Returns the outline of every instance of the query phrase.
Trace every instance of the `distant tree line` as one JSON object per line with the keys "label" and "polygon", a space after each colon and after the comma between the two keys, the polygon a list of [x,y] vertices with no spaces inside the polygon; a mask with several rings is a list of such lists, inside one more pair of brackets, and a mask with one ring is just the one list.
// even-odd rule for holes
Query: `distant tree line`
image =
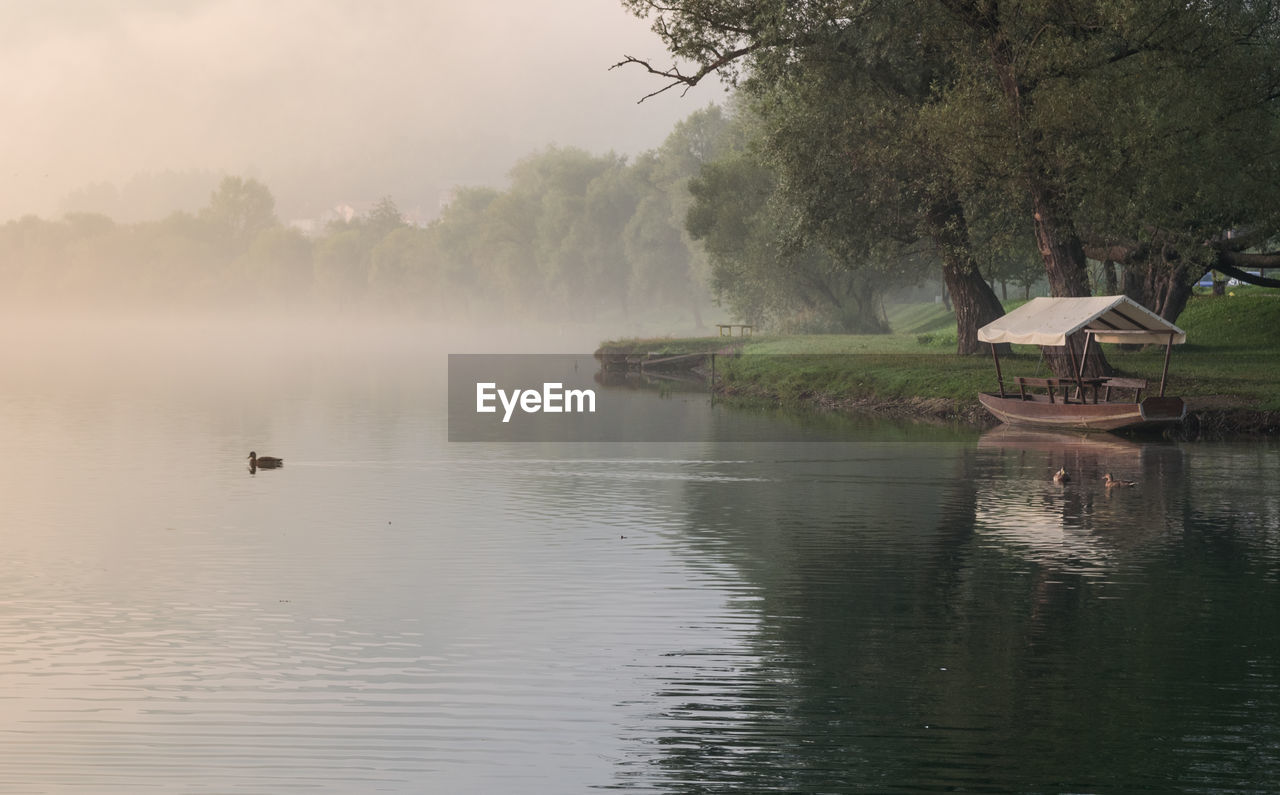
{"label": "distant tree line", "polygon": [[[364,214],[334,220],[307,232],[281,222],[269,187],[253,179],[225,176],[196,212],[174,212],[160,220],[122,223],[102,214],[72,211],[56,221],[27,216],[0,226],[0,277],[12,302],[144,309],[325,309],[448,319],[525,318],[607,320],[653,318],[702,326],[701,313],[712,301],[753,324],[791,331],[887,332],[882,300],[886,291],[936,276],[938,258],[929,248],[888,242],[875,252],[844,251],[804,234],[800,208],[781,184],[781,170],[767,158],[764,120],[749,104],[734,102],[729,110],[711,105],[678,123],[661,147],[632,159],[552,147],[515,163],[506,189],[459,186],[431,224],[410,224],[388,196]],[[1015,269],[991,266],[989,275],[1016,281]]]}
{"label": "distant tree line", "polygon": [[496,314],[553,319],[682,314],[698,325],[710,299],[706,258],[683,227],[690,200],[687,184],[724,144],[727,121],[720,110],[711,106],[677,125],[661,147],[632,159],[555,147],[526,157],[513,167],[508,188],[458,187],[438,218],[425,226],[409,224],[389,197],[361,216],[331,221],[312,235],[280,222],[269,187],[253,179],[225,177],[198,212],[175,212],[162,220],[122,224],[100,214],[71,213],[56,221],[27,216],[0,226],[0,277],[10,301],[170,308],[281,307],[365,310],[425,317],[491,317]]}

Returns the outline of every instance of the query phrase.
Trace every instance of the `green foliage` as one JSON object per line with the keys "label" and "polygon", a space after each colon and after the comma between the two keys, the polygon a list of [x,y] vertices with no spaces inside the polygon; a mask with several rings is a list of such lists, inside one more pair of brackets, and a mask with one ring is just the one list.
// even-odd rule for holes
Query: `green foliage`
{"label": "green foliage", "polygon": [[240,276],[250,297],[265,303],[295,303],[309,295],[297,296],[299,285],[308,285],[311,281],[313,243],[297,230],[281,226],[276,226],[264,230],[255,237],[248,250],[239,260]]}
{"label": "green foliage", "polygon": [[363,295],[367,282],[360,265],[371,250],[369,242],[358,228],[335,228],[318,243],[315,249],[314,266],[314,288],[319,298],[336,303],[348,304],[359,300]]}
{"label": "green foliage", "polygon": [[360,226],[366,229],[370,237],[377,239],[381,239],[409,225],[394,202],[390,197],[383,197],[366,216],[357,219]]}
{"label": "green foliage", "polygon": [[404,224],[392,228],[380,238],[369,254],[367,276],[369,293],[382,309],[411,314],[416,307],[419,311],[426,308],[441,309],[432,299],[433,287],[439,275],[439,260],[432,231]]}
{"label": "green foliage", "polygon": [[[776,172],[746,146],[702,167],[698,176],[688,184],[693,200],[685,225],[692,237],[703,242],[710,258],[712,288],[741,318],[785,332],[887,332],[881,301],[883,281],[873,269],[857,267],[819,239],[807,237],[797,223],[797,211],[780,188]],[[750,131],[740,135],[748,144],[752,139]],[[750,121],[738,120],[739,127],[749,127]]]}
{"label": "green foliage", "polygon": [[[799,218],[791,231],[865,267],[875,262],[878,247],[929,236],[942,257],[963,252],[989,277],[1027,285],[1035,275],[1028,265],[1039,258],[1053,290],[1063,295],[1087,290],[1083,242],[1140,268],[1200,267],[1216,254],[1207,244],[1236,229],[1271,238],[1280,226],[1277,102],[1280,92],[1280,16],[1274,3],[1174,3],[1152,0],[1047,3],[1040,0],[907,0],[851,4],[839,0],[781,4],[767,0],[624,0],[624,6],[651,22],[682,67],[657,71],[679,87],[715,75],[744,88],[763,123],[762,154]],[[970,224],[967,233],[932,213],[953,196]],[[1147,287],[1149,304],[1176,313],[1180,300]],[[911,269],[900,259],[892,267],[909,280]]]}
{"label": "green foliage", "polygon": [[199,217],[208,227],[213,240],[230,247],[236,253],[244,250],[258,234],[278,224],[275,212],[274,198],[264,185],[255,180],[229,176],[222,180],[217,189],[212,193],[208,204],[200,213]]}

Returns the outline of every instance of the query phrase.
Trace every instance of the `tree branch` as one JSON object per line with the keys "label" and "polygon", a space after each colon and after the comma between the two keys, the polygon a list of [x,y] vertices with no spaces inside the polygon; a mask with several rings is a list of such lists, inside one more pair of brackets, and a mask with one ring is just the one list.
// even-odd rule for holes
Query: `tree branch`
{"label": "tree branch", "polygon": [[1236,233],[1229,237],[1225,235],[1209,242],[1211,247],[1220,252],[1238,252],[1261,245],[1274,236],[1275,231],[1269,227],[1243,231],[1243,233]]}
{"label": "tree branch", "polygon": [[1142,244],[1133,242],[1118,242],[1084,241],[1084,250],[1087,258],[1100,262],[1105,262],[1109,261],[1124,264],[1131,262],[1144,252],[1145,248]]}
{"label": "tree branch", "polygon": [[1280,287],[1280,281],[1263,277],[1243,271],[1242,268],[1275,269],[1280,269],[1280,252],[1274,252],[1255,254],[1219,251],[1214,269],[1251,284],[1273,287]]}
{"label": "tree branch", "polygon": [[1280,286],[1280,280],[1261,276],[1240,269],[1229,265],[1224,265],[1220,260],[1215,269],[1219,272],[1243,282],[1259,286],[1276,288]]}
{"label": "tree branch", "polygon": [[641,66],[650,74],[666,78],[672,81],[663,87],[640,98],[637,104],[681,85],[685,86],[682,95],[695,86],[704,78],[739,59],[767,46],[764,42],[756,42],[718,55],[715,59],[700,65],[696,73],[689,75],[683,74],[677,64],[665,69],[655,67],[648,61],[628,55],[621,61],[611,66],[610,70],[633,64]]}

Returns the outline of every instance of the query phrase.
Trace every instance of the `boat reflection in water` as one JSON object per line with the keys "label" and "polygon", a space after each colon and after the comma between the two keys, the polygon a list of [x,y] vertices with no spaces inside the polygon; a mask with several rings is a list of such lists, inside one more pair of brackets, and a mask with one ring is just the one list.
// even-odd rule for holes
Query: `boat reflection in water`
{"label": "boat reflection in water", "polygon": [[[1178,445],[1161,441],[1137,442],[1106,434],[1074,434],[1000,426],[984,434],[977,443],[985,476],[976,480],[975,526],[978,533],[1028,558],[1058,571],[1099,575],[1109,570],[1118,558],[1128,556],[1167,533],[1179,520],[1170,515],[1171,491],[1183,484],[1184,453]],[[1106,473],[1138,483],[1130,488],[1108,488],[1103,481]],[[1071,478],[1062,484],[1053,482],[1053,473],[1062,468]]]}

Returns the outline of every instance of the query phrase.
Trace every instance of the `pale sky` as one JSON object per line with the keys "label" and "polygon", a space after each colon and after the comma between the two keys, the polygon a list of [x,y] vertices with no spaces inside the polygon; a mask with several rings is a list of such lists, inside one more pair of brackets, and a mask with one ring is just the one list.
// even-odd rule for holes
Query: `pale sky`
{"label": "pale sky", "polygon": [[123,183],[138,174],[191,171],[254,176],[275,192],[283,214],[304,215],[343,202],[373,201],[387,194],[403,207],[431,202],[451,185],[500,184],[517,158],[554,144],[631,155],[659,146],[675,122],[724,95],[711,83],[682,97],[676,90],[637,105],[637,99],[662,85],[639,69],[607,69],[628,54],[666,62],[660,40],[614,0],[46,0],[0,3],[0,153],[5,179],[0,198],[0,222],[27,213],[56,218],[66,195],[93,182]]}

